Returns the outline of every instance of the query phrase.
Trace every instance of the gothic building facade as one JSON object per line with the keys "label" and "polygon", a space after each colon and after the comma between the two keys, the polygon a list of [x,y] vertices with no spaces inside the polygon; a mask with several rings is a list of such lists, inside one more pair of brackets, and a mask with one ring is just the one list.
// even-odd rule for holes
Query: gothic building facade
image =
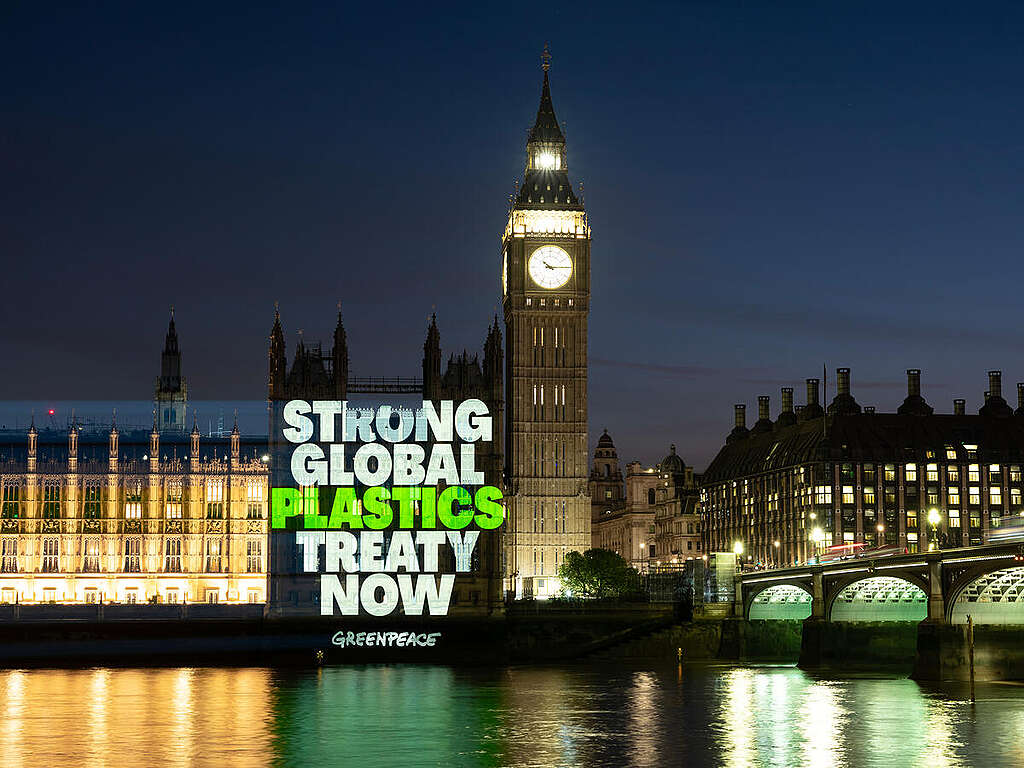
{"label": "gothic building facade", "polygon": [[263,603],[266,595],[266,553],[268,476],[263,438],[242,438],[236,425],[229,437],[202,436],[194,423],[190,434],[181,426],[186,401],[177,336],[172,318],[167,334],[157,388],[152,429],[101,429],[72,422],[67,429],[30,427],[26,432],[0,432],[0,601],[11,603]]}
{"label": "gothic building facade", "polygon": [[566,140],[555,116],[549,82],[546,50],[540,107],[526,144],[526,163],[523,181],[512,201],[502,240],[502,277],[505,336],[507,430],[505,454],[507,487],[506,570],[516,595],[544,597],[558,592],[557,572],[567,550],[583,551],[591,545],[591,506],[588,490],[587,342],[590,301],[590,229],[584,203],[573,189],[568,174]]}
{"label": "gothic building facade", "polygon": [[[476,444],[476,468],[483,473],[485,484],[503,488],[504,369],[501,331],[496,318],[488,328],[481,357],[464,352],[450,356],[444,365],[437,316],[431,317],[423,347],[422,377],[355,377],[350,374],[347,338],[339,308],[331,349],[326,353],[321,344],[309,345],[300,339],[289,366],[280,312],[276,313],[270,336],[268,390],[270,423],[268,438],[273,488],[294,486],[287,460],[291,447],[282,438],[281,406],[291,399],[346,401],[348,409],[371,408],[386,404],[398,408],[418,409],[424,401],[480,399],[487,405],[493,423],[492,442]],[[486,615],[500,610],[503,604],[502,534],[500,530],[481,532],[471,573],[457,575],[449,615]],[[302,572],[292,533],[270,534],[269,610],[276,615],[319,613],[319,576]],[[454,562],[443,563],[442,572],[454,572]]]}

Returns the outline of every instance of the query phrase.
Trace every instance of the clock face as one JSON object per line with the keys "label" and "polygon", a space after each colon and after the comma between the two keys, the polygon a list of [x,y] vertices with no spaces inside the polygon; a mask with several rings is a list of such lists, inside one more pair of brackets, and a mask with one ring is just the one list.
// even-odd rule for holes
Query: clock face
{"label": "clock face", "polygon": [[528,265],[530,276],[537,285],[546,289],[553,289],[563,286],[569,279],[572,274],[573,267],[571,258],[567,252],[558,246],[548,245],[538,249],[531,255]]}
{"label": "clock face", "polygon": [[503,294],[507,294],[507,282],[508,266],[507,251],[505,251],[503,255],[502,272],[502,277],[501,275],[502,282]]}

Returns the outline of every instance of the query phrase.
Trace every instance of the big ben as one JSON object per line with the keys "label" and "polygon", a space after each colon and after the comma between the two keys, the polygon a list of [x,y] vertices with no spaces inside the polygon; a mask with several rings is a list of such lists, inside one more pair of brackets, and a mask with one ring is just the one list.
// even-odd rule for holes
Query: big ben
{"label": "big ben", "polygon": [[502,243],[503,310],[506,327],[506,438],[507,510],[505,570],[509,588],[518,596],[547,597],[559,591],[557,573],[567,551],[585,551],[591,544],[587,438],[587,355],[590,284],[590,230],[584,205],[574,192],[569,178],[565,138],[555,116],[549,85],[550,58],[546,48],[543,59],[543,86],[535,124],[528,135],[524,181],[512,201]]}

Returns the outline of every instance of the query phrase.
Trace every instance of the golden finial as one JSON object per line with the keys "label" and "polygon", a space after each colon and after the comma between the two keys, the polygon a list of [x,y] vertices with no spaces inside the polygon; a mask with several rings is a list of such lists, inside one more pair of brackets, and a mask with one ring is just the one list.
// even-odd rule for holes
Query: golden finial
{"label": "golden finial", "polygon": [[549,45],[546,41],[544,47],[541,57],[542,59],[542,66],[544,71],[546,72],[550,69],[550,64],[551,54],[549,50]]}

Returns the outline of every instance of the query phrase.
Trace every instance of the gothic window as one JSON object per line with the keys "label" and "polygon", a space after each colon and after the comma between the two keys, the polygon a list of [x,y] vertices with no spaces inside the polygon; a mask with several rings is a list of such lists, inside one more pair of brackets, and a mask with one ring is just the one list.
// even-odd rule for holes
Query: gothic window
{"label": "gothic window", "polygon": [[141,539],[137,537],[130,537],[125,540],[125,555],[124,572],[136,573],[141,571]]}
{"label": "gothic window", "polygon": [[209,539],[206,545],[206,572],[213,573],[219,573],[221,570],[221,551],[222,547],[220,539]]}
{"label": "gothic window", "polygon": [[140,480],[129,481],[126,487],[126,494],[124,510],[124,515],[125,519],[141,519],[142,515],[142,486]]}
{"label": "gothic window", "polygon": [[211,479],[207,481],[206,490],[206,519],[224,519],[224,484],[222,479]]}
{"label": "gothic window", "polygon": [[3,485],[2,510],[1,514],[3,519],[15,519],[20,518],[21,486],[7,482]]}
{"label": "gothic window", "polygon": [[42,515],[43,519],[58,519],[60,516],[60,486],[54,483],[48,483],[43,488],[43,496]]}
{"label": "gothic window", "polygon": [[5,537],[0,542],[0,572],[7,573],[14,573],[18,572],[18,563],[17,558],[18,540],[14,537]]}
{"label": "gothic window", "polygon": [[167,484],[165,508],[165,515],[167,519],[181,519],[182,515],[183,482],[179,479],[169,480]]}
{"label": "gothic window", "polygon": [[88,520],[93,519],[98,519],[102,517],[102,494],[101,487],[98,482],[89,482],[84,489],[83,512],[83,518]]}
{"label": "gothic window", "polygon": [[82,571],[89,573],[98,573],[100,570],[100,542],[98,537],[89,537],[84,540]]}
{"label": "gothic window", "polygon": [[249,573],[257,573],[262,572],[262,560],[261,541],[258,539],[248,539],[247,544],[246,571]]}
{"label": "gothic window", "polygon": [[264,515],[264,488],[262,482],[255,480],[250,480],[247,486],[247,520],[263,519]]}
{"label": "gothic window", "polygon": [[648,490],[648,505],[654,505],[656,500],[655,494],[655,490],[652,488]]}
{"label": "gothic window", "polygon": [[181,547],[182,543],[180,539],[167,539],[165,542],[165,556],[164,571],[171,573],[178,573],[182,572]]}
{"label": "gothic window", "polygon": [[43,539],[43,557],[41,569],[44,572],[57,572],[59,569],[59,539],[55,537],[48,537]]}

